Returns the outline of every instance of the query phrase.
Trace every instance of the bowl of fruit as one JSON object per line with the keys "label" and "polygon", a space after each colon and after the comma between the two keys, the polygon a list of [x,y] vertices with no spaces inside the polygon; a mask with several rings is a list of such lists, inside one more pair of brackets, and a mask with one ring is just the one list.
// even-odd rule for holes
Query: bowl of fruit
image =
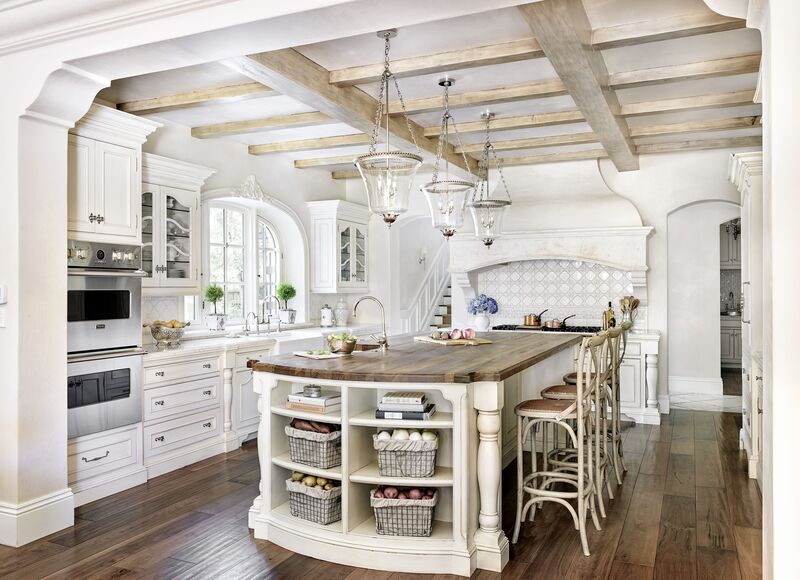
{"label": "bowl of fruit", "polygon": [[184,334],[185,328],[191,324],[188,322],[182,322],[174,319],[169,321],[165,321],[157,320],[149,324],[143,325],[150,328],[151,334],[157,346],[173,346],[178,345]]}
{"label": "bowl of fruit", "polygon": [[330,351],[337,354],[352,354],[355,348],[357,340],[357,337],[348,333],[341,333],[339,334],[332,334],[327,336],[327,341]]}

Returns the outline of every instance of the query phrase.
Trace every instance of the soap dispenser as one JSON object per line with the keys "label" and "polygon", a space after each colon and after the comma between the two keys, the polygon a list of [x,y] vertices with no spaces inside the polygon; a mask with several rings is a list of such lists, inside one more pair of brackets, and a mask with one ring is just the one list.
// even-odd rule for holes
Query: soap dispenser
{"label": "soap dispenser", "polygon": [[327,304],[326,304],[321,308],[320,325],[322,327],[330,327],[334,326],[334,316],[332,308]]}

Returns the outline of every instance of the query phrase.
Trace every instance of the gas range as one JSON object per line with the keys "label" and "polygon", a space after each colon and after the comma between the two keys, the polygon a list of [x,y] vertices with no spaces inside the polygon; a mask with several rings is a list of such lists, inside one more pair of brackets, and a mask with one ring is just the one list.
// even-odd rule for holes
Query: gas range
{"label": "gas range", "polygon": [[492,330],[505,331],[547,332],[575,333],[584,334],[594,334],[601,331],[601,327],[597,326],[571,326],[569,325],[563,328],[553,328],[543,327],[539,329],[532,329],[528,327],[510,324],[505,324],[503,325],[497,325],[492,327]]}

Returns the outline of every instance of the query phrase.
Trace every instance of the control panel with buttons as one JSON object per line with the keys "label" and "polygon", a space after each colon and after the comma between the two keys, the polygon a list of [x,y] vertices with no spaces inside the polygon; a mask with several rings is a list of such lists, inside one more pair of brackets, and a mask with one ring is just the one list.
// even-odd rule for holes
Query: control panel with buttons
{"label": "control panel with buttons", "polygon": [[141,247],[132,245],[118,245],[69,240],[67,252],[68,267],[74,267],[98,269],[113,269],[136,270],[141,269]]}

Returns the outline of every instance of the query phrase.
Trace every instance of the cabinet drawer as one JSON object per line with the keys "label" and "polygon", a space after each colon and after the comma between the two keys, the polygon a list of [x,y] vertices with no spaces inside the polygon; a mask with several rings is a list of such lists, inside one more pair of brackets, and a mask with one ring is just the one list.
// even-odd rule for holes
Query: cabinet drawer
{"label": "cabinet drawer", "polygon": [[133,464],[137,463],[140,453],[139,443],[141,439],[140,425],[136,424],[106,432],[75,438],[68,443],[68,480],[70,484]]}
{"label": "cabinet drawer", "polygon": [[219,377],[207,378],[190,382],[149,389],[144,392],[144,422],[171,416],[176,414],[219,405]]}
{"label": "cabinet drawer", "polygon": [[220,434],[221,430],[221,410],[216,408],[177,419],[172,419],[156,425],[152,425],[144,428],[144,456],[147,457],[174,450]]}
{"label": "cabinet drawer", "polygon": [[270,356],[270,350],[264,350],[262,351],[256,351],[245,353],[237,354],[235,358],[235,368],[246,368],[248,360],[254,360],[263,361],[266,357]]}
{"label": "cabinet drawer", "polygon": [[190,377],[218,372],[220,369],[220,362],[218,357],[199,359],[194,361],[172,364],[166,364],[150,366],[145,367],[144,385],[168,381],[172,382]]}

